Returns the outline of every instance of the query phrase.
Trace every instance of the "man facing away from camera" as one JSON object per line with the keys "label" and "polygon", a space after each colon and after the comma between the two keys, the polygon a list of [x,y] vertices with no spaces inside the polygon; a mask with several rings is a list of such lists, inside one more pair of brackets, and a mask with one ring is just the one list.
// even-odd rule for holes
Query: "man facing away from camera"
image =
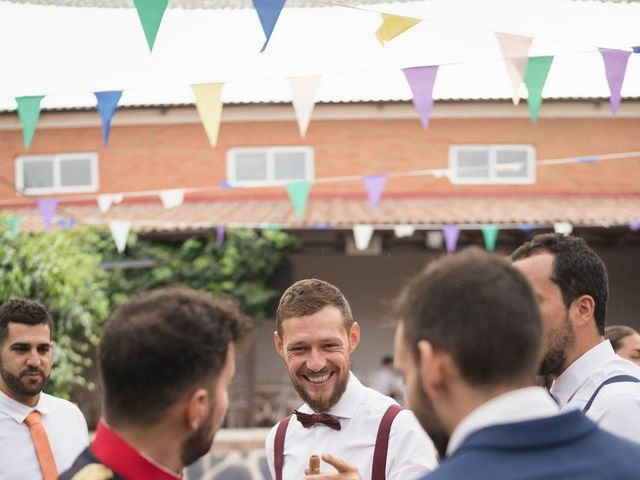
{"label": "man facing away from camera", "polygon": [[533,386],[542,347],[542,321],[532,289],[525,277],[504,259],[477,249],[472,249],[434,261],[409,283],[398,300],[395,357],[406,383],[408,402],[435,443],[443,459],[435,471],[423,478],[429,479],[526,480],[559,479],[568,480],[637,479],[640,445],[604,431],[577,409],[562,413],[544,388]]}
{"label": "man facing away from camera", "polygon": [[99,424],[93,443],[78,458],[71,469],[59,477],[64,480],[113,479],[136,480],[143,479],[168,480],[181,478],[182,470],[209,451],[215,434],[222,424],[229,403],[227,389],[235,371],[235,347],[242,338],[248,323],[235,304],[228,300],[213,297],[207,293],[185,288],[169,288],[146,292],[129,300],[116,309],[104,327],[99,346],[99,366],[104,388],[104,418]]}
{"label": "man facing away from camera", "polygon": [[53,361],[52,319],[43,306],[31,300],[13,299],[0,306],[0,479],[56,480],[59,472],[69,467],[77,456],[89,443],[86,421],[77,406],[67,401],[43,392],[51,373]]}
{"label": "man facing away from camera", "polygon": [[563,410],[579,408],[604,429],[640,443],[640,367],[616,355],[610,342],[604,338],[608,296],[609,292],[607,271],[604,262],[581,238],[556,234],[541,234],[519,247],[511,256],[514,266],[526,276],[532,286],[539,304],[545,331],[544,353],[538,374],[554,379],[549,391]]}
{"label": "man facing away from camera", "polygon": [[412,412],[403,409],[391,398],[364,386],[350,370],[350,359],[360,340],[360,326],[354,321],[349,304],[339,289],[330,283],[317,279],[306,279],[295,283],[285,291],[279,302],[274,339],[276,349],[283,358],[293,385],[305,403],[291,416],[284,419],[272,429],[266,440],[267,460],[274,480],[291,480],[304,478],[310,455],[321,455],[324,464],[319,475],[308,477],[321,480],[338,479],[405,480],[415,478],[434,468],[436,464],[435,452],[432,443],[420,426]]}

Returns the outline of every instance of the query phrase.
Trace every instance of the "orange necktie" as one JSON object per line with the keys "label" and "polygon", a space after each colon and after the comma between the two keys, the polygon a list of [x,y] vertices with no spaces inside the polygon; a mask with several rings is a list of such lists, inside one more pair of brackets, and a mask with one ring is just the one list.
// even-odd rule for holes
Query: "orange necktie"
{"label": "orange necktie", "polygon": [[41,422],[41,414],[37,411],[33,411],[26,417],[25,422],[29,427],[44,480],[56,480],[58,474],[57,469],[53,455],[44,426]]}

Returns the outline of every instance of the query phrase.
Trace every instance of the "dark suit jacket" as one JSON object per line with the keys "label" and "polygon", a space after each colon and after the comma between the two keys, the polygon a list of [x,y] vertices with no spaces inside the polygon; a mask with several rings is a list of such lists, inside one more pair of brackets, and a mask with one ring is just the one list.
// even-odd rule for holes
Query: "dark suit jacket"
{"label": "dark suit jacket", "polygon": [[493,480],[537,480],[548,479],[571,480],[640,480],[640,445],[613,435],[601,429],[581,412],[573,411],[552,417],[522,422],[491,426],[472,433],[450,457],[446,458],[436,470],[425,476],[424,480],[456,479]]}
{"label": "dark suit jacket", "polygon": [[111,470],[97,459],[88,447],[81,453],[69,470],[61,474],[57,480],[95,480],[93,479],[125,480]]}

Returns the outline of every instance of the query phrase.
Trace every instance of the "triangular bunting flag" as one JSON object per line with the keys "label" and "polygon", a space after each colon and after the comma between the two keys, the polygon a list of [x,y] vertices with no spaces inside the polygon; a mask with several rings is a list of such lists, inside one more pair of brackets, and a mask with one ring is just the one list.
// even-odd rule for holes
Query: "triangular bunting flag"
{"label": "triangular bunting flag", "polygon": [[529,51],[532,43],[532,38],[523,36],[499,33],[494,33],[499,43],[507,68],[512,85],[512,99],[514,105],[518,105],[520,98],[520,86],[524,77],[527,68]]}
{"label": "triangular bunting flag", "polygon": [[285,0],[253,0],[254,7],[259,17],[266,39],[264,44],[260,52],[263,52],[266,48],[285,2]]}
{"label": "triangular bunting flag", "polygon": [[612,114],[615,118],[621,99],[621,89],[624,79],[628,61],[631,52],[619,50],[600,49],[601,54],[604,62],[607,81],[610,89],[610,103]]}
{"label": "triangular bunting flag", "polygon": [[303,217],[306,206],[311,185],[309,182],[298,182],[296,183],[290,183],[286,185],[287,191],[294,208],[297,217],[299,218]]}
{"label": "triangular bunting flag", "polygon": [[113,199],[113,195],[109,194],[102,194],[97,196],[97,202],[101,213],[106,213],[114,202]]}
{"label": "triangular bunting flag", "polygon": [[97,107],[102,123],[103,137],[104,145],[108,145],[110,130],[110,126],[112,118],[116,110],[119,101],[122,95],[122,91],[103,91],[103,92],[94,92],[98,103]]}
{"label": "triangular bunting flag", "polygon": [[224,83],[211,83],[207,84],[198,84],[190,85],[195,96],[196,102],[196,107],[212,148],[216,146],[221,118],[222,106],[222,101],[221,94]]}
{"label": "triangular bunting flag", "polygon": [[225,229],[225,225],[219,225],[216,230],[216,245],[218,246],[222,246],[224,242],[226,227]]}
{"label": "triangular bunting flag", "polygon": [[539,57],[530,57],[528,61],[524,82],[527,87],[528,95],[527,99],[531,115],[532,122],[536,123],[538,118],[538,114],[542,101],[542,92],[553,60],[553,56],[543,56]]}
{"label": "triangular bunting flag", "polygon": [[388,177],[387,175],[373,175],[369,176],[364,176],[363,179],[367,192],[370,203],[373,210],[377,210],[381,199],[382,194],[384,190]]}
{"label": "triangular bunting flag", "polygon": [[21,218],[17,216],[10,216],[3,219],[3,223],[7,232],[10,237],[15,237],[19,234],[21,225]]}
{"label": "triangular bunting flag", "polygon": [[168,0],[133,0],[147,41],[150,51],[152,51],[162,19],[168,4]]}
{"label": "triangular bunting flag", "polygon": [[456,251],[460,230],[458,226],[454,225],[444,225],[443,228],[443,234],[444,236],[446,249],[448,253],[452,253]]}
{"label": "triangular bunting flag", "polygon": [[109,226],[111,233],[116,245],[117,250],[120,254],[125,250],[129,233],[131,226],[131,222],[129,221],[114,220],[109,222]]}
{"label": "triangular bunting flag", "polygon": [[185,190],[181,189],[173,189],[171,190],[165,190],[161,191],[159,195],[164,208],[169,209],[177,207],[183,204]]}
{"label": "triangular bunting flag", "polygon": [[488,251],[495,251],[496,242],[499,230],[498,226],[492,225],[482,225],[482,232],[486,249]]}
{"label": "triangular bunting flag", "polygon": [[380,43],[384,46],[385,42],[390,41],[402,33],[419,23],[422,20],[414,18],[381,13],[382,23],[375,33],[376,37]]}
{"label": "triangular bunting flag", "polygon": [[632,220],[628,222],[628,225],[631,231],[635,232],[639,230],[640,230],[640,220]]}
{"label": "triangular bunting flag", "polygon": [[428,231],[426,235],[426,244],[428,248],[432,249],[437,250],[441,249],[443,242],[443,233],[440,231]]}
{"label": "triangular bunting flag", "polygon": [[415,227],[412,225],[398,225],[394,227],[394,233],[395,237],[400,238],[409,237],[413,235],[415,231]]}
{"label": "triangular bunting flag", "polygon": [[433,89],[438,70],[438,66],[425,66],[402,69],[413,94],[413,103],[420,117],[424,129],[428,130],[430,115],[433,108]]}
{"label": "triangular bunting flag", "polygon": [[554,230],[554,232],[563,235],[569,235],[571,234],[573,230],[573,226],[571,223],[567,222],[557,222],[553,224]]}
{"label": "triangular bunting flag", "polygon": [[364,224],[353,225],[353,230],[355,245],[357,250],[362,251],[367,249],[371,240],[374,230],[372,225]]}
{"label": "triangular bunting flag", "polygon": [[18,116],[22,125],[24,148],[28,150],[30,146],[36,127],[40,113],[40,103],[44,96],[25,96],[23,97],[16,97]]}
{"label": "triangular bunting flag", "polygon": [[46,231],[49,231],[51,227],[51,223],[57,209],[58,199],[45,198],[37,199],[37,204],[40,211],[43,217],[44,222]]}
{"label": "triangular bunting flag", "polygon": [[316,94],[321,80],[321,76],[306,76],[302,77],[289,77],[288,79],[292,94],[292,101],[298,124],[301,137],[305,136],[314,107]]}
{"label": "triangular bunting flag", "polygon": [[77,221],[73,218],[60,218],[57,223],[59,227],[63,230],[69,230],[75,226],[76,222]]}

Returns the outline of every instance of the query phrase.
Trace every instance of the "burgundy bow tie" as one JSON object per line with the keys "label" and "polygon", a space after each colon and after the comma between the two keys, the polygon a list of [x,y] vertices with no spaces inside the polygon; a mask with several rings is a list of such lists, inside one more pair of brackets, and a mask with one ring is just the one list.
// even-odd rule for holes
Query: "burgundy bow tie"
{"label": "burgundy bow tie", "polygon": [[335,430],[340,430],[341,426],[340,421],[335,417],[331,415],[325,413],[319,414],[308,414],[294,410],[296,416],[298,421],[302,424],[304,428],[308,428],[318,423],[324,424]]}

